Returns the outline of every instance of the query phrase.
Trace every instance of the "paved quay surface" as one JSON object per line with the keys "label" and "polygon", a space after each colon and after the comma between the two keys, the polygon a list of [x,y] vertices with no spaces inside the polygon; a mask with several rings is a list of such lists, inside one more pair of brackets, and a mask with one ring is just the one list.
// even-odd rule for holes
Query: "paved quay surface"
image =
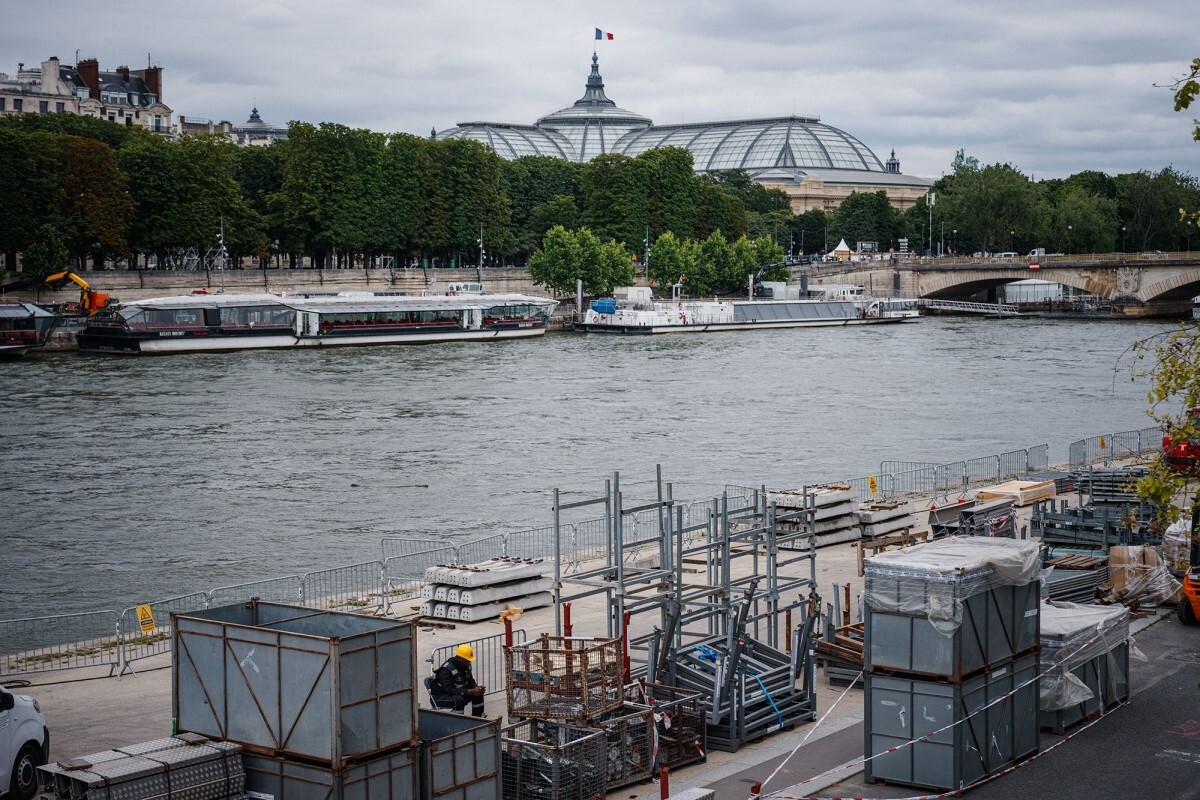
{"label": "paved quay surface", "polygon": [[[1029,766],[970,792],[969,797],[1076,798],[1119,797],[1200,798],[1200,629],[1187,629],[1161,610],[1133,623],[1137,646],[1147,655],[1147,662],[1132,664],[1133,700]],[[695,787],[712,787],[720,800],[747,800],[752,783],[763,780],[808,736],[808,741],[764,788],[764,795],[783,798],[816,797],[902,798],[928,793],[910,788],[864,785],[860,766],[840,768],[863,755],[863,695],[860,688],[830,687],[818,670],[816,685],[819,724],[808,724],[742,747],[737,753],[709,752],[706,763],[684,767],[670,775],[673,792]],[[104,671],[75,670],[34,676],[29,687],[18,690],[38,698],[50,727],[53,759],[64,759],[168,735],[172,724],[170,663],[168,654],[137,662],[137,676],[111,677]],[[863,581],[857,575],[855,550],[846,544],[819,549],[816,562],[818,591],[829,602],[836,583],[850,584],[856,614]],[[418,633],[418,678],[428,674],[433,649],[501,632],[497,622],[483,622],[449,629],[421,627]],[[603,635],[607,609],[601,598],[592,598],[572,607],[576,636]],[[553,608],[528,611],[516,624],[530,639],[553,628]],[[658,784],[648,783],[615,789],[608,797],[653,800],[659,797]],[[488,697],[488,716],[503,716],[503,693]],[[1021,524],[1027,524],[1029,509],[1021,509]],[[1043,750],[1057,739],[1043,736]]]}

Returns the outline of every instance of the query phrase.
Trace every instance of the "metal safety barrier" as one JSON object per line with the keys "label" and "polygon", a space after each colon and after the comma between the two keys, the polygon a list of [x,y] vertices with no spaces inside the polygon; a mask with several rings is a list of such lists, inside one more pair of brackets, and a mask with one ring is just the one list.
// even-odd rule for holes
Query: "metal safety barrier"
{"label": "metal safety barrier", "polygon": [[[505,679],[504,634],[500,633],[437,648],[427,661],[430,665],[432,672],[446,662],[460,645],[467,644],[473,648],[475,660],[472,665],[472,674],[477,683],[485,687],[485,696],[505,692]],[[517,645],[526,643],[526,631],[523,629],[513,630],[513,642]],[[428,703],[430,698],[426,695],[424,700]]]}
{"label": "metal safety barrier", "polygon": [[217,588],[208,592],[208,608],[247,602],[253,598],[275,603],[292,604],[300,602],[301,577],[294,575],[267,579]]}
{"label": "metal safety barrier", "polygon": [[428,582],[425,578],[425,573],[428,568],[439,564],[460,563],[458,549],[453,547],[438,547],[419,552],[410,553],[406,556],[396,556],[382,561],[382,597],[384,613],[393,613],[395,604],[419,598],[421,594],[421,590]]}
{"label": "metal safety barrier", "polygon": [[505,556],[512,558],[539,558],[552,557],[555,551],[554,539],[556,531],[552,525],[507,534],[505,549]]}
{"label": "metal safety barrier", "polygon": [[300,604],[306,607],[325,610],[362,613],[384,613],[384,580],[383,563],[379,561],[370,561],[306,573],[301,579]]}
{"label": "metal safety barrier", "polygon": [[1069,447],[1069,466],[1072,471],[1098,463],[1106,465],[1116,461],[1154,453],[1160,451],[1163,434],[1161,428],[1150,427],[1137,430],[1093,436],[1071,443]]}
{"label": "metal safety barrier", "polygon": [[476,564],[497,557],[503,557],[507,555],[508,534],[496,534],[457,545],[458,555],[455,563],[468,564]]}
{"label": "metal safety barrier", "polygon": [[108,666],[111,674],[119,670],[120,662],[120,640],[118,630],[119,615],[113,610],[79,613],[0,621],[0,676],[22,675],[85,667]]}
{"label": "metal safety barrier", "polygon": [[176,597],[133,606],[124,610],[119,621],[120,657],[120,675],[127,671],[136,672],[131,665],[136,661],[170,652],[172,635],[171,615],[175,613],[186,613],[208,608],[209,596],[207,592],[197,592]]}
{"label": "metal safety barrier", "polygon": [[447,539],[388,536],[381,539],[381,560],[385,561],[392,558],[406,556],[413,553],[418,553],[441,547],[457,547],[457,542]]}

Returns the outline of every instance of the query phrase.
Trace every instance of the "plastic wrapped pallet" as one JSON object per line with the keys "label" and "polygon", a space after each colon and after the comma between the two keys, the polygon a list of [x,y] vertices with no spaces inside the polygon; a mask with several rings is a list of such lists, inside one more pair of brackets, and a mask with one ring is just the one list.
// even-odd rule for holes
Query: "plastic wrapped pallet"
{"label": "plastic wrapped pallet", "polygon": [[[1129,611],[1123,607],[1085,605],[1062,602],[1043,603],[1041,610],[1041,662],[1042,676],[1039,707],[1043,711],[1062,711],[1095,698],[1097,688],[1106,695],[1104,705],[1128,696],[1128,669]],[[1097,667],[1097,659],[1108,661],[1103,669],[1089,669],[1086,676],[1075,674],[1081,668]],[[1088,686],[1102,674],[1107,678],[1101,686]]]}
{"label": "plastic wrapped pallet", "polygon": [[893,672],[935,677],[959,681],[1038,647],[1039,585],[1036,581],[1040,560],[1040,545],[1031,541],[968,537],[954,537],[878,554],[864,562],[865,633],[864,666],[868,672]]}
{"label": "plastic wrapped pallet", "polygon": [[966,598],[1002,586],[1025,586],[1036,578],[1040,566],[1041,546],[1037,541],[965,537],[952,537],[875,555],[865,562],[865,602],[872,609],[894,613],[925,616],[939,632],[950,636],[962,624],[962,603]]}

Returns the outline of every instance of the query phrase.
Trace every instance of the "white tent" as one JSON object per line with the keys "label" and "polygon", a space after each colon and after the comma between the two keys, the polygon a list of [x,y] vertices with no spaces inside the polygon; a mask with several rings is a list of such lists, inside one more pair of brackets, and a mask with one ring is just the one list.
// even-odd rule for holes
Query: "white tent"
{"label": "white tent", "polygon": [[848,259],[850,256],[852,251],[843,238],[833,250],[827,254],[827,258],[841,259],[842,258]]}

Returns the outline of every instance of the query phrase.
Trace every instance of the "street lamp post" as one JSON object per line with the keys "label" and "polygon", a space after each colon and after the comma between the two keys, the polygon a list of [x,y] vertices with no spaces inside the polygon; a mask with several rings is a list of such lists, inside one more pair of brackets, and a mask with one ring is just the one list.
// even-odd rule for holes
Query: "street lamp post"
{"label": "street lamp post", "polygon": [[939,251],[938,255],[941,256],[944,252],[944,219],[940,223],[939,246]]}
{"label": "street lamp post", "polygon": [[928,252],[931,257],[932,255],[932,209],[936,201],[936,193],[929,193],[928,198],[929,225]]}
{"label": "street lamp post", "polygon": [[1072,226],[1068,224],[1067,228],[1068,240],[1068,255],[1071,255],[1072,252],[1071,247],[1071,240]]}
{"label": "street lamp post", "polygon": [[1122,226],[1121,231],[1122,235],[1121,244],[1121,252],[1125,254],[1126,232],[1126,226]]}
{"label": "street lamp post", "polygon": [[952,250],[955,255],[957,255],[957,229],[952,229]]}
{"label": "street lamp post", "polygon": [[1012,252],[1014,251],[1015,243],[1015,231],[1010,230],[1010,244],[1009,251]]}

